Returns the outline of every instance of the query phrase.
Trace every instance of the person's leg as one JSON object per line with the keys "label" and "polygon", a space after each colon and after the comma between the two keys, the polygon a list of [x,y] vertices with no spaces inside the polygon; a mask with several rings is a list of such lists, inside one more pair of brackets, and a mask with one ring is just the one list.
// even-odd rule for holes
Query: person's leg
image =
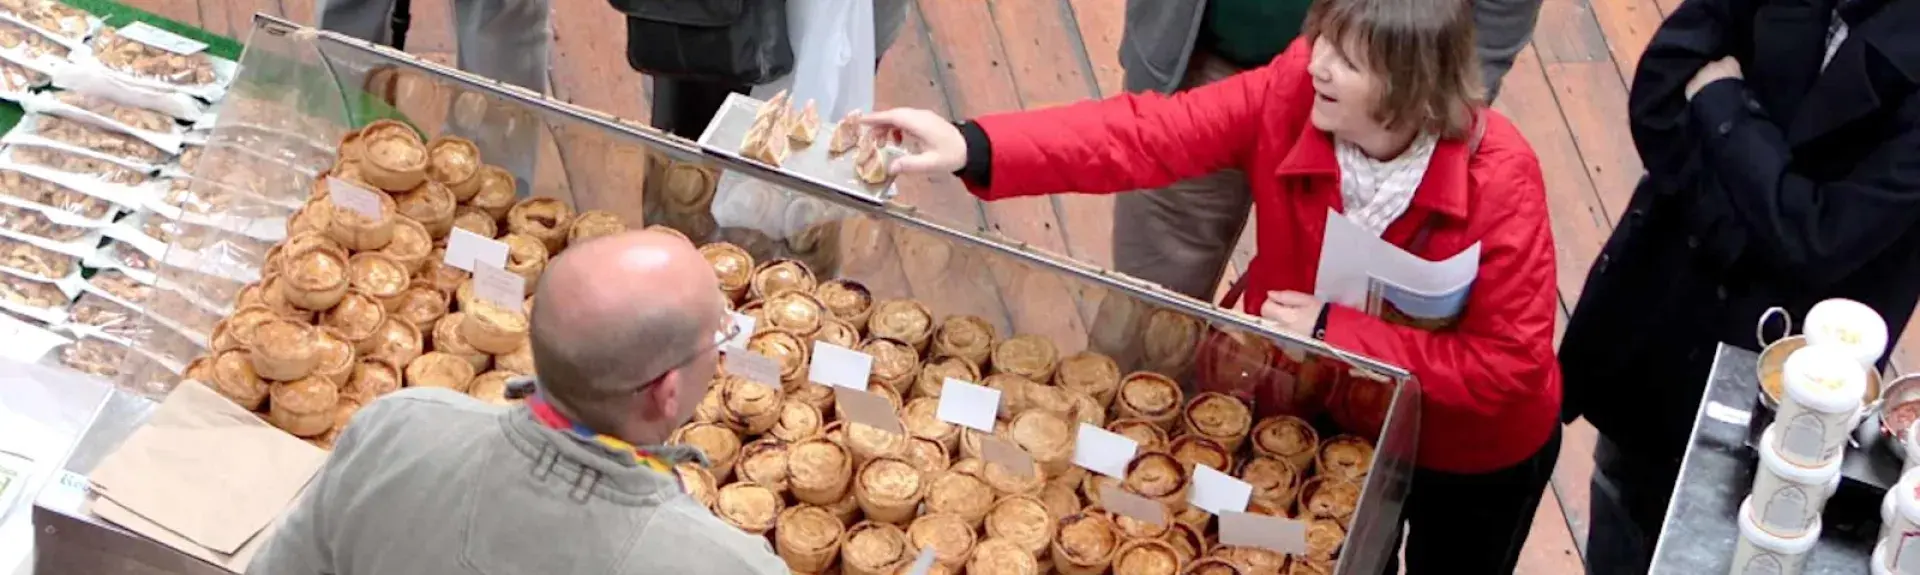
{"label": "person's leg", "polygon": [[661,130],[690,139],[697,139],[720,108],[730,93],[747,93],[752,87],[681,80],[656,76],[652,78],[653,86],[651,109],[652,125]]}
{"label": "person's leg", "polygon": [[[512,84],[543,95],[548,89],[548,61],[553,36],[549,21],[550,9],[548,0],[455,0],[454,24],[458,47],[457,66],[464,71]],[[501,166],[515,175],[521,195],[530,195],[536,178],[541,132],[548,127],[523,106],[457,94],[446,123],[448,132],[473,140],[487,162]]]}
{"label": "person's leg", "polygon": [[1475,34],[1483,79],[1486,90],[1486,101],[1490,103],[1497,97],[1503,79],[1517,56],[1529,43],[1544,0],[1474,0]]}
{"label": "person's leg", "polygon": [[1602,434],[1596,442],[1593,474],[1590,485],[1590,522],[1586,557],[1587,573],[1594,575],[1638,575],[1648,571],[1678,472],[1678,461],[1651,460],[1625,452]]}
{"label": "person's leg", "polygon": [[1408,506],[1405,564],[1409,575],[1448,575],[1509,574],[1514,571],[1561,448],[1559,431],[1534,455],[1514,466],[1487,474],[1463,475],[1431,472],[1418,475],[1412,489],[1420,495],[1417,504]]}
{"label": "person's leg", "polygon": [[391,34],[390,21],[394,0],[320,0],[315,6],[314,21],[320,29],[341,33],[377,44],[389,44]]}

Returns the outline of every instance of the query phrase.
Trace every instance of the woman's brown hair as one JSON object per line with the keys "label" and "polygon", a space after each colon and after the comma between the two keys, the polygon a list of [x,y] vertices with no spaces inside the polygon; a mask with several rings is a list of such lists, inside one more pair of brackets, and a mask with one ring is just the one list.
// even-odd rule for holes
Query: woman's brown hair
{"label": "woman's brown hair", "polygon": [[1302,36],[1310,41],[1323,37],[1355,65],[1367,68],[1384,81],[1383,91],[1372,115],[1388,129],[1395,130],[1410,126],[1444,137],[1460,137],[1470,128],[1474,111],[1482,102],[1482,84],[1474,39],[1471,0],[1315,0],[1307,15]]}

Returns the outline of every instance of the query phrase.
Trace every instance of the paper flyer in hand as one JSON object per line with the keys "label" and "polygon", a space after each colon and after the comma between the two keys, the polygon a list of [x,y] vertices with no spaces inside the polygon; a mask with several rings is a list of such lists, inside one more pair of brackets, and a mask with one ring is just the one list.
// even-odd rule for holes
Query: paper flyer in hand
{"label": "paper flyer in hand", "polygon": [[1447,329],[1457,320],[1464,308],[1477,274],[1482,244],[1477,243],[1442,261],[1430,261],[1398,247],[1366,231],[1338,212],[1329,209],[1314,294],[1323,301],[1362,310],[1393,323],[1431,330]]}

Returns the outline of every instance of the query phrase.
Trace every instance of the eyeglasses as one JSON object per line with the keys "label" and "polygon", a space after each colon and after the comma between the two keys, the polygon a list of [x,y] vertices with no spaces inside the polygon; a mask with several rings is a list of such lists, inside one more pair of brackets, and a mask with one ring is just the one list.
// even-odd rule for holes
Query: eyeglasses
{"label": "eyeglasses", "polygon": [[740,336],[743,331],[739,323],[733,321],[732,313],[722,310],[723,316],[723,326],[714,332],[712,343],[701,346],[692,353],[672,364],[666,371],[651,377],[642,385],[634,390],[635,393],[642,392],[658,384],[667,374],[684,366],[707,353],[723,346]]}

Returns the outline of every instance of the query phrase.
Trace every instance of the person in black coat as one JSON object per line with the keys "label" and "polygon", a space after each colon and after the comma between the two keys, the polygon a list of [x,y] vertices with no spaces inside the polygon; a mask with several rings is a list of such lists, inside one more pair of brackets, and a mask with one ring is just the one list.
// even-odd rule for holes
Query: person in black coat
{"label": "person in black coat", "polygon": [[1756,321],[1769,306],[1781,306],[1799,318],[1817,301],[1838,296],[1864,302],[1884,316],[1891,334],[1901,333],[1920,293],[1920,123],[1920,0],[1687,0],[1667,18],[1643,54],[1630,91],[1631,132],[1647,172],[1586,280],[1560,350],[1566,393],[1564,421],[1584,415],[1601,431],[1591,495],[1593,521],[1588,547],[1589,573],[1646,573],[1718,343],[1752,347]]}

